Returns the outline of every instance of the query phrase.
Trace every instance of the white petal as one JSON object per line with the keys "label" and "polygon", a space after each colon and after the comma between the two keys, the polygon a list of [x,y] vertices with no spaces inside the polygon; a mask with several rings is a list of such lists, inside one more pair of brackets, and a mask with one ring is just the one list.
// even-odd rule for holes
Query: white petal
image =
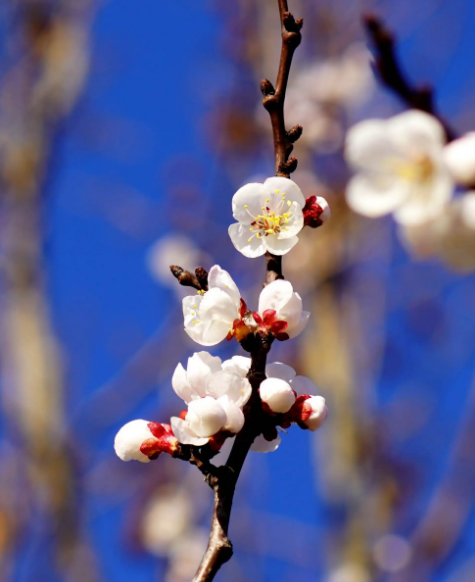
{"label": "white petal", "polygon": [[190,429],[186,421],[178,417],[171,417],[171,425],[173,433],[177,439],[179,443],[184,444],[199,446],[206,444],[209,440],[209,438],[201,438],[196,436]]}
{"label": "white petal", "polygon": [[265,310],[272,309],[279,313],[281,308],[285,306],[291,298],[293,293],[293,288],[290,282],[282,280],[276,280],[265,287],[261,292],[259,298],[259,313],[263,313]]}
{"label": "white petal", "polygon": [[278,235],[278,239],[287,239],[293,237],[299,233],[302,229],[304,225],[304,218],[303,213],[299,206],[294,202],[291,207],[289,207],[287,211],[291,215],[287,218],[289,222],[285,224],[286,229]]}
{"label": "white petal", "polygon": [[349,181],[346,190],[346,199],[348,204],[352,210],[360,214],[373,218],[379,217],[395,210],[406,200],[409,194],[406,182],[401,180],[396,179],[390,174],[383,176],[379,176],[356,175]]}
{"label": "white petal", "polygon": [[226,430],[236,434],[241,430],[244,424],[245,420],[244,414],[240,408],[226,395],[219,398],[218,402],[222,407],[226,414],[227,419],[225,425],[223,426],[223,430]]}
{"label": "white petal", "polygon": [[298,293],[293,293],[289,300],[285,305],[281,307],[277,314],[278,319],[282,320],[287,321],[288,325],[287,329],[283,331],[289,334],[289,330],[292,331],[299,323],[301,319],[302,315],[302,299]]}
{"label": "white petal", "polygon": [[292,379],[296,377],[296,373],[294,369],[289,366],[279,362],[275,362],[266,365],[266,376],[269,378],[278,378],[285,381],[290,383]]}
{"label": "white petal", "polygon": [[254,258],[264,255],[266,250],[263,242],[263,237],[259,238],[250,231],[249,227],[238,223],[231,224],[228,229],[228,233],[235,248],[245,256],[249,258]]}
{"label": "white petal", "polygon": [[189,326],[185,326],[186,333],[196,342],[204,346],[213,346],[225,339],[229,329],[227,325],[220,321],[211,321],[206,323],[202,322],[195,323],[194,326],[192,321]]}
{"label": "white petal", "polygon": [[140,419],[134,420],[124,425],[117,433],[114,442],[114,448],[117,455],[120,459],[127,462],[131,460],[136,460],[143,463],[147,463],[151,460],[139,450],[144,441],[155,438],[148,427],[149,421]]}
{"label": "white petal", "polygon": [[304,376],[300,375],[294,378],[290,383],[291,387],[296,392],[298,396],[303,395],[315,395],[317,391],[317,388],[313,382],[308,378]]}
{"label": "white petal", "polygon": [[294,338],[296,337],[303,331],[307,324],[310,316],[310,312],[306,311],[303,311],[301,317],[301,318],[297,325],[293,326],[290,330],[288,327],[285,331],[289,336],[289,338]]}
{"label": "white petal", "polygon": [[307,400],[306,404],[312,406],[312,412],[310,418],[305,421],[305,423],[310,430],[314,431],[321,427],[325,421],[328,415],[328,409],[325,402],[324,398],[320,396],[314,396]]}
{"label": "white petal", "polygon": [[226,422],[226,414],[222,407],[214,398],[207,396],[207,397],[193,401],[189,403],[186,421],[190,429],[199,437],[210,437],[215,434],[223,427]]}
{"label": "white petal", "polygon": [[350,129],[347,134],[345,146],[345,157],[350,166],[355,170],[368,170],[379,171],[380,166],[382,161],[389,156],[395,156],[397,153],[387,134],[387,122],[383,120],[366,120],[357,124]]}
{"label": "white petal", "polygon": [[231,328],[233,321],[237,318],[238,314],[239,303],[237,303],[225,292],[218,288],[213,288],[206,292],[200,305],[199,316],[202,321],[207,322],[214,320],[219,320],[228,323]]}
{"label": "white petal", "polygon": [[187,374],[180,362],[176,368],[173,374],[172,379],[172,386],[176,394],[183,400],[187,403],[191,401],[193,391],[189,383],[188,384]]}
{"label": "white petal", "polygon": [[445,132],[440,122],[432,116],[424,112],[417,110],[409,110],[393,117],[387,121],[386,131],[389,139],[399,147],[403,151],[423,151],[428,152],[441,149],[446,142]]}
{"label": "white petal", "polygon": [[266,403],[273,412],[278,413],[287,413],[295,402],[295,395],[289,383],[277,378],[268,378],[262,382],[259,389],[261,400]]}
{"label": "white petal", "polygon": [[221,367],[225,370],[236,373],[242,377],[246,377],[249,371],[251,364],[251,358],[242,356],[235,356],[228,360],[224,361]]}
{"label": "white petal", "polygon": [[451,174],[455,181],[462,185],[471,186],[475,185],[475,132],[469,132],[460,138],[453,141],[444,148],[444,159]]}
{"label": "white petal", "polygon": [[185,323],[193,319],[196,319],[196,314],[199,310],[200,306],[203,296],[197,294],[195,295],[183,297],[182,304]]}
{"label": "white petal", "polygon": [[217,399],[224,395],[226,395],[239,406],[242,406],[249,400],[252,390],[251,386],[247,378],[232,372],[223,370],[213,375],[209,382],[207,393],[211,396]]}
{"label": "white petal", "polygon": [[289,252],[298,242],[298,236],[293,236],[289,238],[282,239],[277,235],[271,235],[273,234],[260,238],[263,242],[265,249],[271,253],[278,256],[283,255]]}
{"label": "white petal", "polygon": [[254,441],[250,449],[255,452],[266,453],[270,452],[274,452],[279,446],[281,442],[281,438],[279,434],[275,439],[271,441],[267,441],[263,436],[264,435],[259,435]]}
{"label": "white petal", "polygon": [[285,194],[285,199],[298,204],[301,209],[305,206],[305,198],[302,192],[296,183],[289,179],[284,177],[269,177],[264,183],[267,193],[274,193],[278,190],[277,194],[281,195]]}
{"label": "white petal", "polygon": [[206,396],[206,389],[209,381],[213,375],[215,373],[221,370],[221,358],[212,356],[207,352],[203,351],[194,354],[191,358],[188,359],[187,372],[188,381],[194,393],[192,396],[197,397],[202,397]]}
{"label": "white petal", "polygon": [[261,213],[261,208],[266,196],[266,190],[262,184],[258,183],[250,183],[240,188],[233,196],[232,203],[233,217],[239,222],[245,225],[249,225],[254,221],[256,216]]}
{"label": "white petal", "polygon": [[438,218],[445,210],[447,204],[451,199],[453,191],[453,183],[448,173],[442,170],[434,175],[433,179],[424,184],[414,184],[411,193],[407,199],[394,213],[395,220],[402,224],[406,224],[413,225],[422,223],[434,218]]}
{"label": "white petal", "polygon": [[464,224],[469,228],[475,230],[475,192],[469,192],[463,196],[460,200],[460,212],[461,218]]}
{"label": "white petal", "polygon": [[229,295],[232,300],[239,306],[241,295],[237,286],[227,271],[223,270],[219,265],[215,265],[209,270],[208,280],[209,288],[219,288]]}

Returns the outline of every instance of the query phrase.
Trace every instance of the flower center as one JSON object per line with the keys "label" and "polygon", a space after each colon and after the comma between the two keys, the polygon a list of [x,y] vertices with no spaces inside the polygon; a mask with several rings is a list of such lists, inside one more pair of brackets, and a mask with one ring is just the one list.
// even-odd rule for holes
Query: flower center
{"label": "flower center", "polygon": [[395,165],[395,170],[398,176],[402,179],[411,182],[423,183],[430,180],[434,172],[434,167],[431,159],[425,155],[418,155],[407,161],[401,162],[398,161]]}
{"label": "flower center", "polygon": [[[290,210],[292,205],[291,201],[287,200],[284,192],[282,198],[275,212],[270,210],[270,208],[266,206],[261,207],[262,213],[255,216],[250,213],[246,204],[244,207],[248,213],[254,220],[251,224],[250,230],[253,234],[248,240],[249,243],[254,237],[259,238],[271,235],[277,235],[289,229],[288,223],[290,218],[293,214]],[[279,190],[274,192],[279,195]],[[267,204],[271,199],[266,199]],[[287,212],[282,211],[288,208]]]}

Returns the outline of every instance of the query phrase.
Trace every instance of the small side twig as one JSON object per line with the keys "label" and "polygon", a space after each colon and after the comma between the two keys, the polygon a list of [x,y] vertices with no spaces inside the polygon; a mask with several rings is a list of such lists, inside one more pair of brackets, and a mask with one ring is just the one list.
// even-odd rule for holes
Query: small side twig
{"label": "small side twig", "polygon": [[448,142],[456,138],[456,134],[436,110],[433,97],[433,88],[429,85],[413,86],[403,72],[395,52],[395,38],[393,33],[388,29],[380,18],[373,14],[364,14],[363,23],[374,50],[374,69],[377,76],[384,85],[400,97],[408,106],[428,113],[437,118],[444,128]]}
{"label": "small side twig", "polygon": [[208,273],[204,268],[200,267],[196,267],[195,273],[185,270],[181,267],[176,265],[171,265],[170,268],[171,273],[172,273],[181,285],[193,287],[199,291],[208,291]]}
{"label": "small side twig", "polygon": [[[263,105],[270,115],[273,133],[275,156],[275,175],[288,178],[297,168],[297,160],[294,156],[289,157],[293,150],[293,145],[302,135],[303,128],[298,125],[287,131],[285,126],[284,111],[285,96],[294,52],[301,42],[301,29],[303,25],[303,18],[296,19],[288,10],[287,0],[278,0],[281,25],[282,43],[279,67],[275,88],[269,80],[265,79],[261,81],[261,91],[263,95]],[[266,285],[277,279],[283,279],[282,268],[282,257],[273,255],[266,252]]]}

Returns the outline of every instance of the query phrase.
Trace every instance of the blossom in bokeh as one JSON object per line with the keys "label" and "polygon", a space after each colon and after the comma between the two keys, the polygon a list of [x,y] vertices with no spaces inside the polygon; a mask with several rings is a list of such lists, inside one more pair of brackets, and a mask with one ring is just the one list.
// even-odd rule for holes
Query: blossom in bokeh
{"label": "blossom in bokeh", "polygon": [[253,258],[261,256],[267,251],[275,255],[284,255],[298,243],[297,235],[304,226],[303,209],[305,205],[305,199],[299,187],[292,180],[282,177],[273,177],[267,179],[264,184],[256,183],[246,184],[237,191],[232,200],[233,216],[238,222],[229,226],[229,235],[236,249],[247,257]]}
{"label": "blossom in bokeh", "polygon": [[370,53],[362,43],[354,43],[342,55],[333,57],[304,68],[296,72],[292,86],[288,88],[286,96],[286,118],[290,126],[300,124],[305,128],[301,140],[310,147],[322,152],[334,152],[342,146],[344,131],[343,118],[350,116],[352,112],[368,98],[374,85],[373,75],[369,65]]}
{"label": "blossom in bokeh", "polygon": [[121,460],[125,461],[136,460],[140,462],[146,463],[160,454],[164,452],[171,454],[177,449],[178,442],[171,429],[170,425],[166,424],[160,424],[139,419],[130,422],[123,426],[118,432],[115,438],[114,445],[115,451]]}
{"label": "blossom in bokeh", "polygon": [[261,330],[274,333],[277,339],[281,340],[295,337],[301,333],[307,324],[310,313],[302,310],[302,300],[299,294],[293,291],[293,288],[290,282],[282,280],[275,280],[265,287],[260,294],[258,312],[253,313],[253,317]]}
{"label": "blossom in bokeh", "polygon": [[475,192],[470,192],[452,201],[438,218],[429,220],[419,225],[401,225],[400,232],[400,237],[405,247],[413,254],[421,258],[436,257],[440,259],[453,269],[462,272],[471,272],[475,270]]}
{"label": "blossom in bokeh", "polygon": [[396,221],[406,224],[417,224],[439,215],[451,198],[453,189],[453,182],[443,158],[443,149],[445,141],[444,129],[434,117],[420,111],[413,110],[398,115],[388,120],[367,120],[356,125],[348,133],[346,143],[346,159],[356,174],[348,183],[346,194],[348,204],[356,212],[371,217],[376,217],[393,212]]}
{"label": "blossom in bokeh", "polygon": [[208,277],[209,290],[193,296],[188,296],[183,299],[183,308],[185,331],[193,340],[202,345],[209,346],[214,345],[225,339],[237,335],[239,340],[240,330],[244,327],[243,318],[247,309],[241,298],[239,290],[228,272],[216,265],[211,268]]}
{"label": "blossom in bokeh", "polygon": [[461,185],[470,186],[475,186],[475,132],[469,132],[460,138],[453,141],[446,146],[444,150],[444,157],[448,168],[454,180]]}

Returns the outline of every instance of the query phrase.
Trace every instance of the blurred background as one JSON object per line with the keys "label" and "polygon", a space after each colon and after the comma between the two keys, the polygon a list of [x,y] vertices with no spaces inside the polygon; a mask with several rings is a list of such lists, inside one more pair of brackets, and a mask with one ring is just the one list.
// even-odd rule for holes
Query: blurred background
{"label": "blurred background", "polygon": [[[277,0],[108,0],[3,0],[0,5],[0,362],[1,384],[0,469],[0,580],[11,582],[189,582],[207,542],[213,495],[197,470],[167,456],[147,465],[121,462],[112,451],[115,432],[135,417],[164,422],[183,407],[169,384],[174,367],[200,349],[182,330],[181,289],[167,270],[171,262],[187,267],[220,265],[233,275],[249,305],[256,305],[264,270],[263,260],[248,260],[234,250],[226,232],[231,220],[231,196],[242,184],[272,176],[274,163],[270,126],[258,88],[263,76],[275,81],[280,51]],[[434,260],[418,261],[400,245],[393,219],[366,220],[348,211],[343,195],[348,173],[341,154],[346,129],[363,118],[392,116],[403,106],[374,82],[360,16],[363,11],[376,11],[397,34],[399,55],[411,80],[433,83],[439,109],[459,133],[475,129],[475,3],[465,0],[288,0],[294,14],[305,18],[304,39],[294,58],[286,107],[287,125],[301,123],[305,131],[295,150],[300,165],[293,177],[307,195],[325,195],[333,217],[322,229],[302,231],[301,243],[284,258],[284,271],[312,313],[311,323],[298,339],[273,347],[270,360],[281,360],[313,379],[329,403],[331,417],[315,435],[292,427],[276,454],[250,454],[238,484],[230,530],[236,554],[216,577],[223,582],[473,582],[475,578],[475,278]],[[228,357],[242,352],[235,342],[213,348],[213,354]]]}

